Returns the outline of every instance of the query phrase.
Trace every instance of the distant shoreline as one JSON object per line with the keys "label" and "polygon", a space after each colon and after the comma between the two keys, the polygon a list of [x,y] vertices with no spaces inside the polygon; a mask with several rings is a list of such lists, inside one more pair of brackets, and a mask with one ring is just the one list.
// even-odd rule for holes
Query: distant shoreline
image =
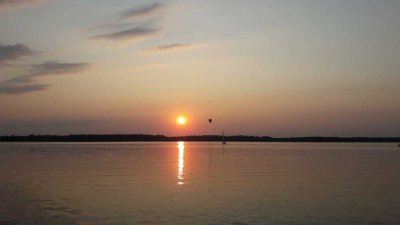
{"label": "distant shoreline", "polygon": [[[10,135],[12,136],[0,136],[0,142],[167,142],[180,141],[203,142],[218,142],[222,141],[222,136],[216,135],[183,136],[174,137],[170,137],[162,135],[131,134],[114,134],[112,135],[40,135],[18,136]],[[400,143],[400,137],[317,137],[319,136],[311,137],[293,137],[277,138],[266,136],[256,136],[236,135],[234,136],[226,136],[225,139],[229,142],[375,142],[379,143],[386,142],[393,142]]]}

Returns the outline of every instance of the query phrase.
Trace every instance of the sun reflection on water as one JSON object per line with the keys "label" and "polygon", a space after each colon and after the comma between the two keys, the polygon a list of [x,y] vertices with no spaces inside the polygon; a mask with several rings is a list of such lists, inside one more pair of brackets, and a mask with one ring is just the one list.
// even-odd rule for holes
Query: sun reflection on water
{"label": "sun reflection on water", "polygon": [[179,152],[178,161],[178,183],[179,185],[183,185],[184,183],[184,158],[185,146],[183,141],[179,141],[181,142],[178,142],[178,148]]}

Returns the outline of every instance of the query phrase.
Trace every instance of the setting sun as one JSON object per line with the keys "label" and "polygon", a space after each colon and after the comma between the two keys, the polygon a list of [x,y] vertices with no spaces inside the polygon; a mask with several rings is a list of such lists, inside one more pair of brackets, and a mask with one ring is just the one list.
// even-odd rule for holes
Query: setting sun
{"label": "setting sun", "polygon": [[185,125],[187,121],[185,117],[181,116],[176,119],[176,123],[179,125]]}

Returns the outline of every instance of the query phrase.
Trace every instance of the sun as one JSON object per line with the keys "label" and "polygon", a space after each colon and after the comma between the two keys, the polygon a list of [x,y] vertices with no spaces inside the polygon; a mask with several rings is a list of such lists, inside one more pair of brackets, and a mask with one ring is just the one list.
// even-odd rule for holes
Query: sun
{"label": "sun", "polygon": [[179,125],[185,125],[187,121],[187,119],[183,116],[181,116],[176,119],[176,123]]}

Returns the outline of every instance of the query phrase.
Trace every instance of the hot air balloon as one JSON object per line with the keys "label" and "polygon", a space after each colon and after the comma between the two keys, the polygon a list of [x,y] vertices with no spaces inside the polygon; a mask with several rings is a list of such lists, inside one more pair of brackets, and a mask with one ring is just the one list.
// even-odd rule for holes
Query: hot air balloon
{"label": "hot air balloon", "polygon": [[212,123],[212,119],[207,120],[210,122],[208,123]]}

